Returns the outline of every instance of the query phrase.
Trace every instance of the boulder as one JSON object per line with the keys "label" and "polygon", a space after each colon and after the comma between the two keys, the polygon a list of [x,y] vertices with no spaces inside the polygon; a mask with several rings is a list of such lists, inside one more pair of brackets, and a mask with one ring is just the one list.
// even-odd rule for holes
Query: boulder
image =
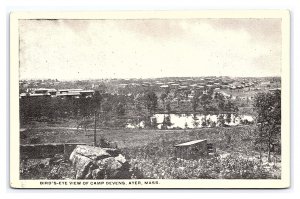
{"label": "boulder", "polygon": [[102,168],[115,170],[121,168],[122,166],[122,164],[117,161],[114,157],[107,157],[109,158],[104,158],[106,159],[99,160],[96,162],[97,166],[101,167]]}
{"label": "boulder", "polygon": [[129,171],[129,164],[126,160],[126,158],[122,155],[118,149],[96,147],[83,145],[78,145],[70,155],[70,160],[73,166],[76,173],[75,176],[76,179],[114,179],[127,178]]}
{"label": "boulder", "polygon": [[76,172],[75,177],[77,179],[84,179],[86,177],[90,170],[90,168],[93,164],[93,162],[90,158],[80,155],[73,155],[73,159],[71,160],[74,168]]}
{"label": "boulder", "polygon": [[90,146],[82,145],[78,145],[71,154],[70,156],[70,160],[74,154],[77,154],[88,158],[92,160],[97,160],[112,156],[107,151],[102,148]]}

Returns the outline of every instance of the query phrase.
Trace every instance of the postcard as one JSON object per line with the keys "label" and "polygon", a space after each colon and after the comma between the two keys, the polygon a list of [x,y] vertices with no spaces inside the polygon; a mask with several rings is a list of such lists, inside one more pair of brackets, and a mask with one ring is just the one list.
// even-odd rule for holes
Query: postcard
{"label": "postcard", "polygon": [[154,188],[288,188],[290,184],[290,14],[288,10],[204,10],[200,11],[134,11],[112,12],[12,12],[10,16],[10,185],[14,188]]}

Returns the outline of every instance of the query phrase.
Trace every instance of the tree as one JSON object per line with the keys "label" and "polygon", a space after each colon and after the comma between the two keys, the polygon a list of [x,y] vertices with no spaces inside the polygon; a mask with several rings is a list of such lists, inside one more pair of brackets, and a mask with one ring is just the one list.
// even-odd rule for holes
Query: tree
{"label": "tree", "polygon": [[196,114],[193,114],[193,119],[192,117],[193,121],[193,125],[196,129],[199,125],[201,123],[197,120],[200,120],[198,119]]}
{"label": "tree", "polygon": [[229,112],[237,112],[238,111],[238,107],[234,105],[234,103],[232,101],[228,100],[224,105],[224,111]]}
{"label": "tree", "polygon": [[227,113],[226,116],[226,120],[225,120],[227,124],[231,123],[231,113]]}
{"label": "tree", "polygon": [[197,93],[193,96],[192,103],[192,108],[194,112],[196,112],[199,105],[199,99],[200,95],[201,94]]}
{"label": "tree", "polygon": [[218,117],[218,123],[220,127],[224,127],[225,125],[225,119],[223,114],[219,114]]}
{"label": "tree", "polygon": [[207,90],[207,94],[212,97],[214,92],[214,88],[210,88]]}
{"label": "tree", "polygon": [[119,116],[121,116],[125,115],[125,108],[123,103],[119,102],[119,103],[116,108],[116,111]]}
{"label": "tree", "polygon": [[34,110],[32,108],[31,103],[32,101],[28,98],[30,97],[24,97],[26,98],[21,98],[20,101],[20,120],[22,124],[25,123],[25,124],[31,120],[33,116],[33,112]]}
{"label": "tree", "polygon": [[162,126],[163,129],[167,129],[167,127],[170,127],[172,125],[170,115],[166,115],[165,117],[164,115],[164,118]]}
{"label": "tree", "polygon": [[160,98],[162,101],[163,103],[163,107],[165,111],[166,108],[165,103],[165,99],[166,99],[168,95],[166,93],[162,93],[160,97]]}
{"label": "tree", "polygon": [[[135,105],[134,113],[137,117],[138,119],[138,123],[140,123],[141,119],[142,117],[143,119],[143,120],[147,118],[146,115],[148,116],[147,110],[143,107],[145,107],[145,96],[141,93],[139,93],[135,96],[134,101],[134,107]],[[146,119],[145,122],[147,122]]]}
{"label": "tree", "polygon": [[98,113],[101,107],[101,103],[103,99],[100,93],[100,91],[95,91],[93,98],[93,106],[94,110],[98,111]]}
{"label": "tree", "polygon": [[223,111],[225,106],[225,99],[224,95],[218,92],[216,92],[214,98],[217,103],[219,111]]}
{"label": "tree", "polygon": [[171,106],[169,101],[166,105],[166,108],[168,115],[171,111]]}
{"label": "tree", "polygon": [[30,104],[33,111],[33,117],[38,120],[40,120],[42,115],[42,109],[43,111],[42,105],[43,103],[42,102],[44,97],[36,97],[38,98],[29,99],[31,100]]}
{"label": "tree", "polygon": [[107,90],[107,85],[106,87],[105,83],[100,83],[98,86],[97,90],[99,91],[99,95],[101,93],[102,94],[106,92]]}
{"label": "tree", "polygon": [[207,127],[208,126],[207,123],[206,116],[205,114],[201,120],[201,126],[203,127]]}
{"label": "tree", "polygon": [[72,100],[72,106],[73,110],[72,111],[75,117],[76,119],[80,110],[79,103],[79,99],[75,99],[77,98],[73,99]]}
{"label": "tree", "polygon": [[205,113],[207,113],[208,110],[209,112],[209,108],[211,104],[212,98],[211,96],[207,94],[202,94],[204,95],[201,95],[200,99],[200,103],[202,106]]}
{"label": "tree", "polygon": [[154,113],[157,108],[157,103],[158,105],[157,101],[158,99],[156,94],[154,93],[156,92],[150,91],[147,94],[146,92],[145,99],[145,105],[150,114],[150,116],[154,114]]}
{"label": "tree", "polygon": [[188,129],[188,124],[189,123],[185,122],[185,129]]}
{"label": "tree", "polygon": [[274,92],[260,93],[257,94],[254,99],[254,106],[256,110],[257,114],[257,123],[258,129],[259,135],[258,133],[257,143],[259,143],[261,147],[261,150],[267,150],[268,154],[268,161],[270,161],[271,150],[273,143],[280,139],[281,119],[281,93],[279,90]]}
{"label": "tree", "polygon": [[54,99],[50,99],[50,104],[48,112],[48,117],[51,121],[56,120],[57,120],[58,115],[57,114],[57,109],[58,107],[57,100],[55,97]]}
{"label": "tree", "polygon": [[84,119],[89,116],[90,112],[89,114],[90,101],[89,99],[84,97],[80,97],[79,100],[79,110],[80,114]]}
{"label": "tree", "polygon": [[106,100],[102,103],[101,107],[102,111],[106,114],[113,110],[113,106],[112,101],[108,100]]}
{"label": "tree", "polygon": [[190,93],[191,95],[191,91],[190,90],[186,90],[185,92],[184,90],[184,95],[187,100]]}

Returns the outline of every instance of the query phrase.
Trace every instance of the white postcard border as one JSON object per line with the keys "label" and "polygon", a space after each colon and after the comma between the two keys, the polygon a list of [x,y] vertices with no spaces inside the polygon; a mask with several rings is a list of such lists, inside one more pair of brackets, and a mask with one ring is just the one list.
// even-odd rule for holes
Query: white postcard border
{"label": "white postcard border", "polygon": [[[10,16],[10,186],[14,188],[288,188],[290,185],[290,14],[288,10],[208,10],[206,11],[133,11],[111,12],[12,12]],[[156,19],[163,18],[169,19],[180,18],[278,18],[282,19],[282,78],[282,123],[281,127],[282,151],[282,168],[281,179],[277,180],[235,180],[215,179],[163,180],[19,180],[19,147],[20,143],[19,138],[19,70],[19,41],[18,20],[21,19],[148,19],[150,18]],[[158,181],[158,184],[145,184],[146,181]],[[130,186],[129,182],[135,182],[136,181],[142,182],[139,184],[132,183]],[[80,182],[81,185],[72,184],[72,182]],[[126,186],[117,182],[124,181]],[[104,184],[96,184],[101,181]]]}

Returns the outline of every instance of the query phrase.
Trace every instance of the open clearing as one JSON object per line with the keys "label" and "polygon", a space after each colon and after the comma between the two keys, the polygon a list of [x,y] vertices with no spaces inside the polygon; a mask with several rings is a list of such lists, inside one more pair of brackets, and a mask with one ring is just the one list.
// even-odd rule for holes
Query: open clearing
{"label": "open clearing", "polygon": [[[259,153],[255,145],[255,141],[254,126],[238,126],[234,127],[224,127],[193,129],[178,130],[114,129],[97,129],[97,141],[101,138],[114,143],[118,146],[129,161],[131,165],[131,169],[134,174],[132,178],[160,179],[197,179],[201,178],[214,179],[231,179],[280,178],[281,162],[280,155],[273,155],[273,161],[269,164],[265,155],[263,152],[261,161],[260,162]],[[21,134],[21,144],[30,144],[32,138],[39,143],[72,143],[77,142],[93,144],[93,130],[88,130],[86,136],[83,130],[74,130],[64,127],[62,128],[41,128],[28,130]],[[203,157],[196,160],[185,160],[176,158],[175,155],[174,145],[184,142],[197,139],[207,139],[209,143],[212,143],[216,149],[216,153],[207,157]],[[61,169],[60,179],[70,178],[72,169],[68,167]],[[41,174],[34,177],[44,178],[42,171]]]}

